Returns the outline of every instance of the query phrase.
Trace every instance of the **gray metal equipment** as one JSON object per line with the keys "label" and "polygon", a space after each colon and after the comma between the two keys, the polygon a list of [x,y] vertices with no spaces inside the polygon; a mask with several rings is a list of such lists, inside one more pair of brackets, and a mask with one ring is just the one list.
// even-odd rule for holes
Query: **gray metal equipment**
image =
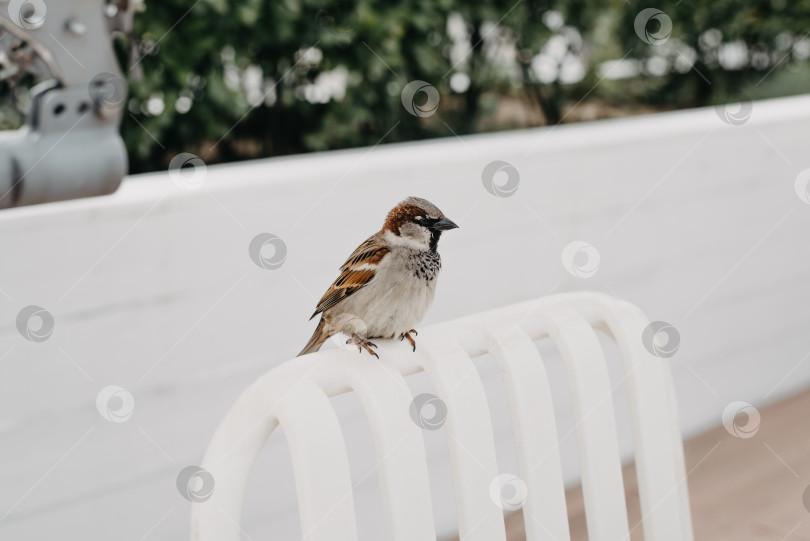
{"label": "gray metal equipment", "polygon": [[45,81],[31,89],[31,103],[26,125],[17,130],[0,131],[0,209],[111,193],[116,190],[127,170],[127,154],[119,132],[121,114],[126,104],[127,86],[114,55],[111,32],[130,33],[137,0],[0,0],[0,78],[13,82],[28,72]]}

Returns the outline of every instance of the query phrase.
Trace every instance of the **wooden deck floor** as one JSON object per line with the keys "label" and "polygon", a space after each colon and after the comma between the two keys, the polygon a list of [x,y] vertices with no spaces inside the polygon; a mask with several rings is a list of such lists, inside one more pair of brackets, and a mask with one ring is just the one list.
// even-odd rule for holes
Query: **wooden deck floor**
{"label": "wooden deck floor", "polygon": [[[746,439],[732,437],[722,426],[685,442],[685,455],[695,536],[696,541],[810,541],[810,513],[803,502],[803,495],[810,482],[810,390],[761,410],[761,425],[754,437]],[[630,465],[624,469],[625,489],[633,541],[643,540],[634,467]],[[576,487],[567,493],[572,540],[587,540],[587,535],[581,489]],[[522,516],[517,513],[506,518],[509,541],[525,540]]]}

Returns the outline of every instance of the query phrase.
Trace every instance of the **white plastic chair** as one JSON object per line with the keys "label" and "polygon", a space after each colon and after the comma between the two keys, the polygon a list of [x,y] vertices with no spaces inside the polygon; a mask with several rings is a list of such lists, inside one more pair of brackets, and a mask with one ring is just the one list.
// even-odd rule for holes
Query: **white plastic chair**
{"label": "white plastic chair", "polygon": [[533,341],[550,336],[563,356],[574,413],[588,534],[590,541],[617,541],[630,538],[610,384],[604,355],[593,329],[604,330],[619,346],[629,398],[644,537],[648,541],[689,541],[693,540],[682,445],[671,378],[667,361],[649,353],[642,343],[642,332],[649,322],[636,306],[597,292],[556,295],[450,321],[420,330],[417,352],[380,341],[381,361],[346,350],[332,349],[291,360],[264,374],[241,395],[213,436],[202,465],[217,482],[209,500],[192,505],[191,534],[192,541],[238,541],[243,496],[255,458],[271,432],[281,423],[288,441],[296,482],[302,532],[308,541],[356,540],[357,530],[348,459],[341,429],[329,397],[352,390],[359,396],[371,427],[388,539],[395,541],[434,541],[436,537],[422,430],[412,420],[408,410],[413,399],[403,377],[425,370],[448,410],[445,425],[461,540],[466,541],[505,541],[504,511],[490,497],[490,488],[498,472],[487,398],[471,357],[492,353],[504,380],[514,431],[519,474],[528,489],[523,509],[527,540],[570,540],[553,407],[545,368]]}

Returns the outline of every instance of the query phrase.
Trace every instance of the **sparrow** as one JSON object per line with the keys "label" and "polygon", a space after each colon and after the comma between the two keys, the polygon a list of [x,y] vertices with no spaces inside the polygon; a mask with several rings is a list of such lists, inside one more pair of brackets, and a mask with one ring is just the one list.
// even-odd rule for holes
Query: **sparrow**
{"label": "sparrow", "polygon": [[310,320],[320,313],[321,318],[311,338],[298,356],[317,351],[327,339],[341,332],[351,337],[345,343],[357,345],[359,354],[364,350],[378,358],[372,348],[378,347],[368,339],[400,337],[400,341],[407,338],[415,352],[416,346],[413,336],[419,335],[413,327],[422,320],[433,300],[441,262],[437,247],[442,232],[459,227],[433,204],[422,198],[408,197],[389,212],[381,229],[356,248],[340,269],[340,274],[320,300]]}

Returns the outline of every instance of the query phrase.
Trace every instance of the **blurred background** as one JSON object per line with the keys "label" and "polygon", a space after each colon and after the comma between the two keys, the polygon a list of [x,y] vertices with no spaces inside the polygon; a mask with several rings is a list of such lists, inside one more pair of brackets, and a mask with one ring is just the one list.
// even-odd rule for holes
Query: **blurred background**
{"label": "blurred background", "polygon": [[[385,143],[566,123],[799,94],[810,86],[810,40],[807,35],[810,7],[807,1],[767,0],[728,1],[697,5],[693,2],[659,0],[642,22],[635,19],[646,5],[618,0],[606,1],[393,1],[389,2],[168,0],[144,3],[137,12],[134,35],[119,37],[116,44],[131,93],[121,125],[133,173],[166,169],[173,156],[182,151],[198,154],[207,164],[378,144],[395,121],[401,124],[385,138]],[[411,80],[428,81],[441,96],[442,116],[429,119],[412,116],[401,105],[402,88]],[[20,92],[0,110],[0,126],[7,128],[21,124],[28,94]],[[30,77],[22,74],[0,86],[7,97],[10,87],[25,86]]]}
{"label": "blurred background", "polygon": [[[190,500],[181,483],[187,468],[197,466],[219,421],[248,384],[298,353],[316,325],[306,319],[349,253],[380,226],[388,210],[409,194],[429,198],[461,227],[441,237],[442,277],[425,325],[562,292],[594,290],[625,299],[678,332],[668,348],[685,447],[696,540],[810,541],[810,385],[809,284],[810,172],[807,138],[810,121],[810,1],[534,2],[378,2],[147,0],[135,15],[135,32],[115,38],[116,55],[130,87],[121,122],[131,172],[114,195],[0,210],[0,539],[172,540],[188,538]],[[257,462],[241,522],[245,539],[300,539],[294,483],[284,433],[274,432]],[[370,433],[360,402],[350,394],[334,398],[349,452],[362,540],[380,539],[383,527]],[[538,343],[552,384],[573,539],[586,539],[573,417],[562,359],[549,340]],[[444,432],[425,431],[437,528],[441,539],[454,539],[457,526]],[[628,408],[616,347],[602,336],[609,363],[632,528],[639,519]],[[506,399],[494,361],[475,359],[489,401],[501,471],[517,471]],[[31,74],[11,71],[0,76],[0,127],[17,128],[30,105]],[[407,379],[414,394],[434,391],[423,373]],[[522,539],[520,517],[508,517],[512,539]]]}

